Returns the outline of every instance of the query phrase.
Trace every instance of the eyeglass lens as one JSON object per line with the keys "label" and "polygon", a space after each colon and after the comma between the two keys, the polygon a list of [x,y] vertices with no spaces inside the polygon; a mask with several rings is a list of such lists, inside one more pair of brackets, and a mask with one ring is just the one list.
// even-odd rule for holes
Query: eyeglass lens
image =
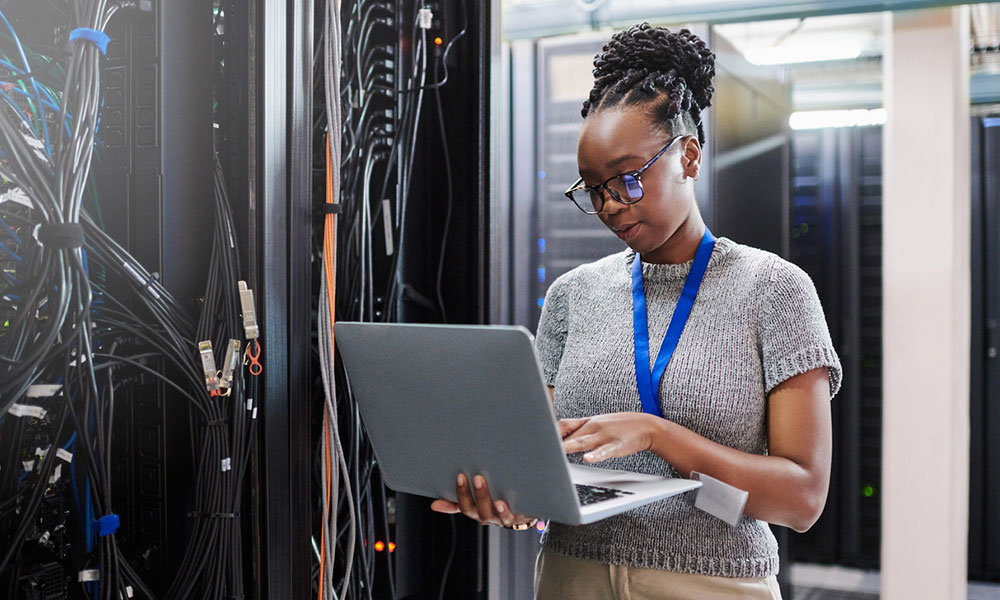
{"label": "eyeglass lens", "polygon": [[[627,204],[636,202],[643,197],[643,188],[639,179],[631,174],[623,174],[608,181],[605,186],[614,200]],[[585,195],[589,198],[593,210],[599,212],[603,207],[604,201],[603,194],[601,189],[586,188],[573,192],[574,199],[580,207],[586,209]]]}

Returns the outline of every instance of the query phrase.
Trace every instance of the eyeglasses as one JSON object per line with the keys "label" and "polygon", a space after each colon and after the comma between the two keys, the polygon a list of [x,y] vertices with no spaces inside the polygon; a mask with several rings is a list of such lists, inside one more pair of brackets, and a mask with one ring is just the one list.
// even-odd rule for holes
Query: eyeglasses
{"label": "eyeglasses", "polygon": [[585,213],[593,215],[600,213],[603,208],[605,201],[604,191],[607,191],[613,200],[626,205],[637,203],[644,196],[644,189],[641,180],[642,174],[679,139],[685,136],[676,136],[669,141],[658,153],[639,169],[614,176],[608,179],[601,184],[592,186],[584,185],[582,176],[563,193],[571,200]]}

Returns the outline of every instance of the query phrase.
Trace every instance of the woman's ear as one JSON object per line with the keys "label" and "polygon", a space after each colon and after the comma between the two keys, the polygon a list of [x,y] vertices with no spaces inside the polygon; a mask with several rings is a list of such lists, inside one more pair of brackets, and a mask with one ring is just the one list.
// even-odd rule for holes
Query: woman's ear
{"label": "woman's ear", "polygon": [[682,152],[681,162],[683,171],[685,176],[697,180],[699,176],[700,172],[702,157],[702,153],[699,141],[696,136],[688,136],[682,141],[681,154]]}

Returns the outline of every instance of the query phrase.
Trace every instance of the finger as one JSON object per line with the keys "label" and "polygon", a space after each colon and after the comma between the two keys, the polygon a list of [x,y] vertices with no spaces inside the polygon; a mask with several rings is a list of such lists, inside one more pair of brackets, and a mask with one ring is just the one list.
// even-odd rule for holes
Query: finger
{"label": "finger", "polygon": [[594,449],[584,454],[583,458],[585,462],[591,463],[600,462],[608,459],[627,455],[629,453],[625,450],[625,446],[619,441],[615,441],[601,445]]}
{"label": "finger", "polygon": [[500,520],[495,513],[492,501],[485,479],[482,475],[476,475],[473,479],[473,485],[477,511],[481,522],[495,523],[499,523]]}
{"label": "finger", "polygon": [[566,454],[571,454],[588,451],[600,445],[604,440],[595,434],[587,434],[568,438],[563,440],[563,446]]}
{"label": "finger", "polygon": [[474,499],[469,488],[468,480],[465,475],[460,473],[457,477],[456,486],[457,503],[461,512],[466,516],[478,521],[478,513],[476,509]]}
{"label": "finger", "polygon": [[438,499],[433,501],[430,506],[431,510],[437,512],[448,514],[455,514],[462,511],[457,503],[442,499]]}
{"label": "finger", "polygon": [[588,422],[589,419],[583,418],[585,419],[564,419],[559,421],[558,424],[561,438],[564,438],[576,431],[581,427]]}
{"label": "finger", "polygon": [[494,509],[501,523],[505,527],[511,527],[517,520],[517,516],[512,514],[507,503],[501,500],[494,501]]}

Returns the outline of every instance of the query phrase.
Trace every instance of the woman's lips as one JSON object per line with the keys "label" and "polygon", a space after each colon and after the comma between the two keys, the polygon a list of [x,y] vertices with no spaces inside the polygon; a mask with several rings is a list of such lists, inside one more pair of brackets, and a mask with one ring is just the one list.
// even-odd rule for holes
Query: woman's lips
{"label": "woman's lips", "polygon": [[618,237],[627,243],[634,239],[638,233],[640,223],[634,223],[630,225],[620,226],[613,227],[613,229]]}

